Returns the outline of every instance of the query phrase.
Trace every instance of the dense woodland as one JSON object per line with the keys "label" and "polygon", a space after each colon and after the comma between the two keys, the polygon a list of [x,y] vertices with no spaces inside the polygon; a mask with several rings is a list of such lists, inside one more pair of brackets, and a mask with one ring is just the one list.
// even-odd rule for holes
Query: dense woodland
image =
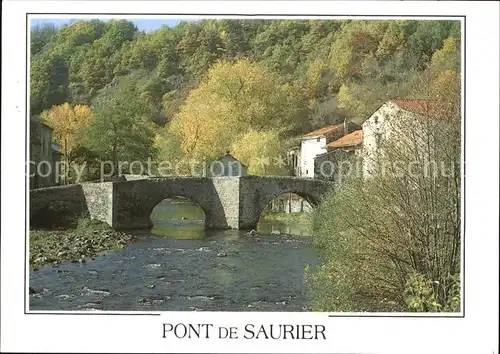
{"label": "dense woodland", "polygon": [[[251,174],[285,174],[286,168],[271,166],[264,168],[256,162],[255,157],[278,157],[286,147],[297,143],[297,136],[313,129],[348,119],[360,123],[388,98],[425,99],[439,108],[422,122],[413,122],[421,128],[406,130],[384,148],[385,154],[380,163],[399,161],[415,167],[395,177],[379,174],[368,182],[353,176],[328,195],[315,213],[313,239],[322,256],[321,264],[315,272],[305,271],[314,310],[342,311],[460,311],[461,172],[460,167],[460,21],[414,21],[208,20],[181,23],[173,28],[164,27],[151,33],[139,32],[133,23],[124,20],[104,22],[95,20],[76,22],[58,29],[52,26],[36,27],[31,29],[31,65],[30,98],[32,119],[40,118],[54,128],[54,137],[70,162],[91,164],[100,161],[164,161],[184,163],[175,173],[190,174],[188,164],[210,161],[228,149],[248,166]],[[445,162],[449,172],[424,179],[425,161]],[[88,171],[87,180],[95,177]]]}
{"label": "dense woodland", "polygon": [[234,151],[250,168],[250,173],[284,173],[276,169],[260,170],[258,165],[252,166],[251,157],[265,149],[270,155],[277,155],[300,134],[325,125],[349,119],[359,122],[386,99],[417,97],[419,92],[413,89],[424,80],[436,88],[439,100],[439,90],[460,81],[460,21],[256,20],[205,20],[194,22],[182,22],[173,28],[165,27],[150,33],[140,32],[132,22],[123,20],[73,22],[58,29],[51,25],[31,28],[30,104],[32,117],[40,117],[54,128],[54,136],[70,160],[144,160],[149,157],[158,160],[211,160],[227,150]]}

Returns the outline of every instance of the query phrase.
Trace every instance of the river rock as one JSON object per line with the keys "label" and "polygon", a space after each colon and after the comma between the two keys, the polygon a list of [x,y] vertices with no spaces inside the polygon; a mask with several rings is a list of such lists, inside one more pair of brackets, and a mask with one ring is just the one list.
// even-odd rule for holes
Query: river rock
{"label": "river rock", "polygon": [[269,234],[274,235],[280,235],[281,234],[280,231],[276,230],[274,230]]}
{"label": "river rock", "polygon": [[251,230],[246,234],[250,236],[254,236],[258,235],[257,231],[253,229]]}
{"label": "river rock", "polygon": [[148,299],[144,298],[140,298],[136,301],[139,303],[143,305],[151,305],[151,303]]}
{"label": "river rock", "polygon": [[187,220],[187,218],[185,217],[181,217],[181,220]]}
{"label": "river rock", "polygon": [[218,254],[217,252],[217,257],[227,257],[227,254],[224,252],[219,252]]}
{"label": "river rock", "polygon": [[30,287],[29,288],[29,295],[37,294],[38,293],[34,288]]}
{"label": "river rock", "polygon": [[91,289],[85,286],[84,286],[80,294],[82,296],[96,295],[99,296],[108,296],[110,295],[110,291],[108,290],[97,290]]}
{"label": "river rock", "polygon": [[36,258],[34,262],[37,263],[42,263],[46,261],[48,259],[45,257],[40,257]]}

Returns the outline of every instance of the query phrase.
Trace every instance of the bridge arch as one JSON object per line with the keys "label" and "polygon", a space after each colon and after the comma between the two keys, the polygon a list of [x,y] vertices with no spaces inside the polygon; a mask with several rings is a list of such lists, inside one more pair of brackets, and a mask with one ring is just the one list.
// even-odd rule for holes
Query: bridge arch
{"label": "bridge arch", "polygon": [[313,206],[317,206],[328,189],[334,184],[330,182],[290,177],[262,176],[244,176],[240,177],[216,177],[212,178],[192,177],[169,177],[147,178],[134,180],[94,183],[30,190],[30,220],[51,201],[63,201],[69,204],[76,213],[106,222],[115,229],[149,228],[153,226],[151,213],[155,206],[163,200],[170,197],[181,196],[189,199],[198,205],[205,212],[205,227],[213,229],[231,228],[236,229],[250,229],[255,228],[264,209],[271,200],[284,193],[294,193],[304,198]]}
{"label": "bridge arch", "polygon": [[268,204],[274,199],[286,193],[293,193],[303,198],[314,208],[320,204],[322,197],[326,192],[331,184],[327,182],[308,179],[303,179],[287,177],[261,177],[253,176],[244,179],[246,186],[241,190],[253,190],[249,193],[249,197],[244,199],[242,207],[240,210],[240,228],[255,228],[263,212]]}
{"label": "bridge arch", "polygon": [[131,227],[136,228],[148,228],[154,226],[151,217],[151,213],[156,206],[165,199],[177,197],[183,197],[191,201],[199,206],[205,214],[205,223],[207,228],[213,212],[212,191],[209,184],[205,178],[151,178],[137,181],[116,182],[114,188],[115,206],[119,211],[116,215],[115,221],[118,227],[125,228]]}

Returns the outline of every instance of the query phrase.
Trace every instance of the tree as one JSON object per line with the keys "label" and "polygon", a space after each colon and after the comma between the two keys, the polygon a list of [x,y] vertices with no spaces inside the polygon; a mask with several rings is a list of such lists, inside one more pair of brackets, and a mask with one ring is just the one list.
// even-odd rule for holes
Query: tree
{"label": "tree", "polygon": [[31,28],[30,35],[30,46],[31,56],[34,56],[41,52],[46,45],[50,42],[53,36],[57,31],[55,25],[51,23],[40,26],[35,26]]}
{"label": "tree", "polygon": [[277,133],[272,131],[261,132],[255,131],[249,131],[241,136],[233,143],[231,152],[233,156],[248,166],[248,174],[259,175],[284,175],[287,171],[284,164],[284,154],[282,141]]}
{"label": "tree", "polygon": [[316,310],[339,311],[421,311],[425,312],[460,311],[461,217],[461,152],[460,79],[454,71],[444,71],[438,75],[435,81],[420,81],[420,86],[415,86],[409,96],[424,99],[422,113],[406,117],[397,113],[384,123],[384,128],[391,132],[389,139],[380,141],[378,154],[371,156],[376,167],[368,178],[357,173],[346,176],[343,183],[325,199],[315,218],[315,243],[324,253],[325,261],[317,272],[308,275],[311,288],[315,293],[313,306]]}
{"label": "tree", "polygon": [[442,48],[434,52],[432,56],[430,64],[430,68],[435,71],[446,70],[453,70],[460,71],[460,44],[459,40],[455,37],[451,36],[444,40]]}
{"label": "tree", "polygon": [[141,98],[136,79],[130,77],[123,77],[101,91],[94,101],[92,107],[92,114],[89,125],[85,132],[85,146],[99,155],[103,159],[107,159],[112,164],[114,174],[118,172],[118,163],[137,161],[144,162],[150,157],[154,157],[154,126],[152,122],[153,108]]}
{"label": "tree", "polygon": [[90,118],[90,107],[82,105],[77,105],[73,107],[68,103],[63,103],[65,104],[53,106],[50,110],[42,112],[41,117],[42,121],[53,128],[53,132],[54,136],[63,149],[65,156],[69,154],[78,141],[82,130],[88,125]]}
{"label": "tree", "polygon": [[34,60],[30,69],[30,111],[31,115],[35,115],[49,108],[53,105],[62,104],[67,100],[68,90],[68,66],[65,58],[61,55],[48,53],[39,56]]}
{"label": "tree", "polygon": [[218,156],[224,151],[228,150],[239,135],[252,129],[256,131],[264,131],[275,129],[281,132],[289,132],[298,126],[306,114],[305,102],[299,90],[288,84],[280,84],[279,76],[259,64],[252,63],[247,60],[240,60],[234,63],[226,62],[219,62],[210,69],[207,75],[198,88],[191,91],[186,101],[180,108],[179,114],[173,120],[171,126],[171,132],[179,137],[182,151],[192,158],[200,159]]}

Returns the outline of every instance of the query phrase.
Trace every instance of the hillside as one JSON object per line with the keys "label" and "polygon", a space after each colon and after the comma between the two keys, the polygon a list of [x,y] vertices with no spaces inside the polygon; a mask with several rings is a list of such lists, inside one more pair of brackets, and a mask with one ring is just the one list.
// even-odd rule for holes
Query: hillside
{"label": "hillside", "polygon": [[[226,150],[246,150],[239,142],[255,139],[279,146],[280,142],[325,125],[335,123],[347,118],[358,122],[388,98],[405,98],[423,95],[422,87],[435,86],[445,88],[460,75],[460,21],[371,21],[267,20],[206,20],[195,22],[182,22],[173,28],[165,27],[150,33],[139,32],[133,23],[125,20],[106,21],[92,20],[75,22],[57,29],[50,26],[31,28],[30,108],[32,116],[39,116],[55,128],[54,136],[62,145],[64,133],[71,136],[72,145],[66,147],[68,152],[91,155],[115,161],[125,158],[142,160],[150,156],[156,159],[209,159]],[[81,111],[90,112],[85,124],[76,124],[74,129],[63,133],[57,126],[68,126],[63,122],[76,119],[75,106]],[[110,130],[112,125],[121,127],[106,141],[101,132]],[[111,141],[117,144],[113,149],[107,148]],[[243,155],[251,156],[252,152],[244,151]]]}

